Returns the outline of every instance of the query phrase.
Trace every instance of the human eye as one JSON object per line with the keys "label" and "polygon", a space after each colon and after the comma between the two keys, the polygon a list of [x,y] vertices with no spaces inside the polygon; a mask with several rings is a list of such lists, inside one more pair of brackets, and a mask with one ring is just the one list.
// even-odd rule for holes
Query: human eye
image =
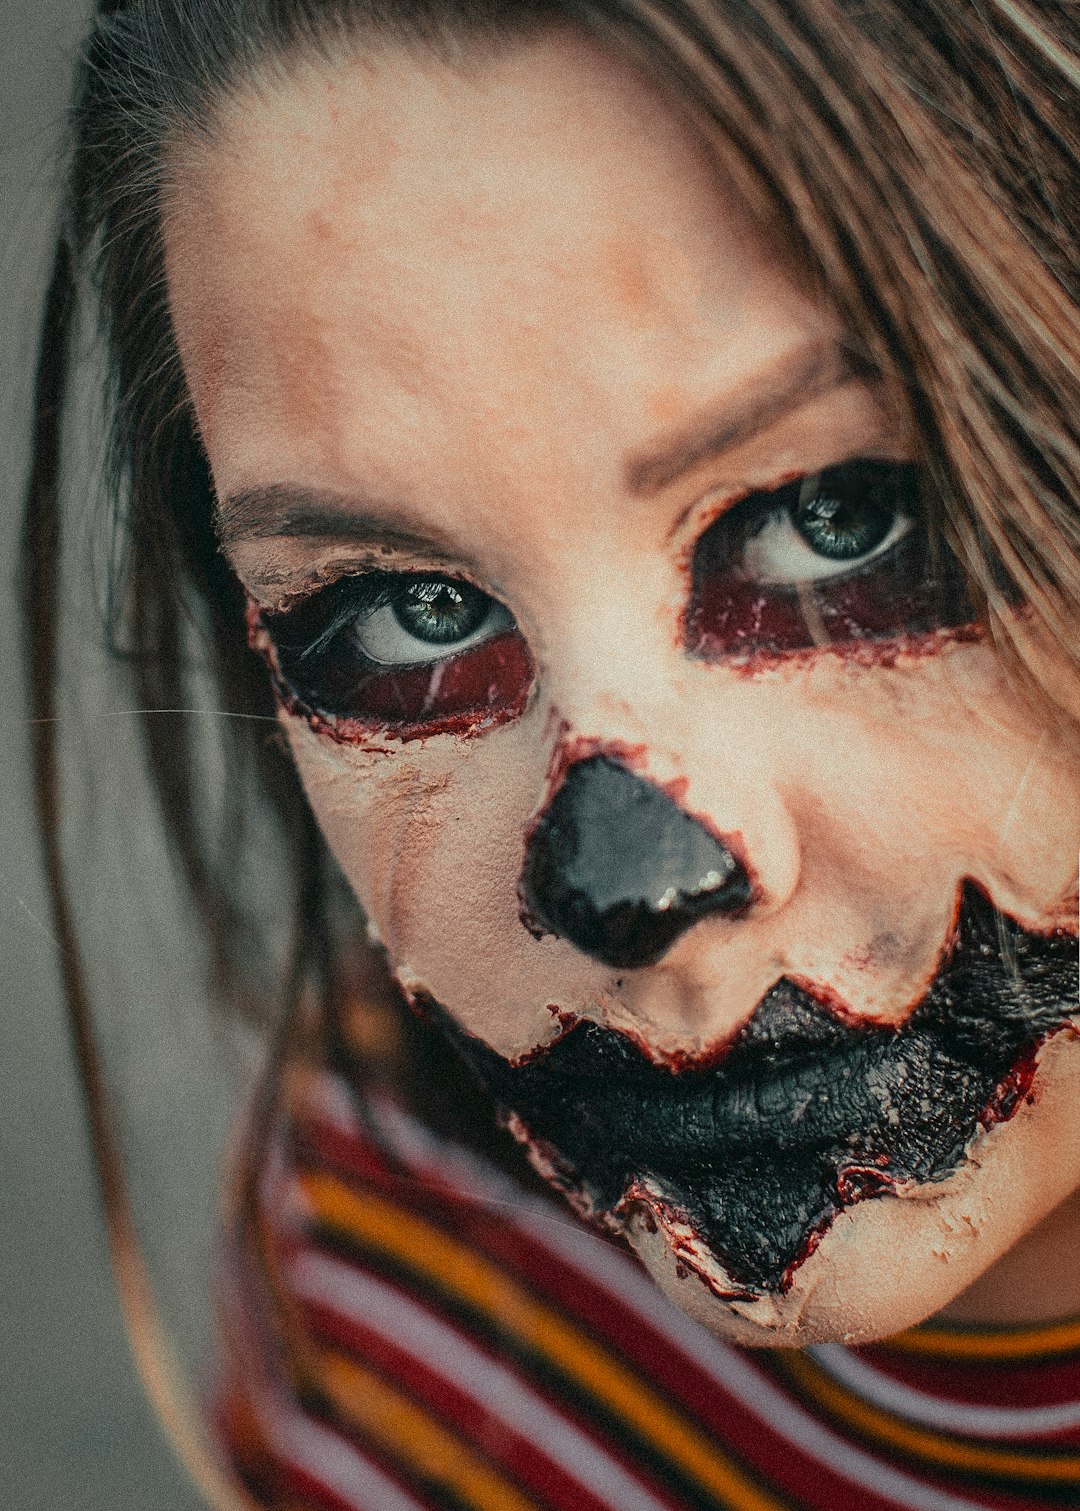
{"label": "human eye", "polygon": [[[391,578],[376,588],[369,606],[353,614],[347,609],[347,623],[343,626],[363,655],[379,665],[419,665],[443,660],[514,626],[511,616],[504,607],[468,583],[445,578],[402,574]],[[315,653],[313,646],[305,654]]]}
{"label": "human eye", "polygon": [[796,479],[778,489],[750,493],[705,531],[695,549],[691,598],[686,621],[688,648],[700,655],[746,655],[889,639],[969,624],[973,617],[958,564],[942,543],[931,539],[921,498],[919,472],[912,464],[858,458]]}
{"label": "human eye", "polygon": [[759,528],[742,543],[741,569],[746,579],[763,584],[786,584],[820,582],[863,567],[892,548],[914,527],[917,508],[896,469],[869,472],[867,468],[847,467],[799,479],[796,492],[764,515]]}
{"label": "human eye", "polygon": [[403,738],[452,730],[471,731],[499,722],[521,710],[532,680],[532,665],[523,640],[508,609],[467,581],[436,573],[370,572],[345,577],[280,613],[257,613],[253,640],[268,659],[282,700],[293,710],[313,718],[318,727],[342,740],[381,726]]}

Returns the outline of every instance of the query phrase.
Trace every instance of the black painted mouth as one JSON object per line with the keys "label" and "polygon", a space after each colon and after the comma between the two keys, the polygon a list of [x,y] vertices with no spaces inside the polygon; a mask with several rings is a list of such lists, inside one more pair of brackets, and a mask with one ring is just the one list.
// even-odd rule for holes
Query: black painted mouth
{"label": "black painted mouth", "polygon": [[940,1180],[957,1171],[978,1131],[1011,1116],[1028,1092],[1037,1048],[1075,1013],[1080,986],[1075,935],[1028,933],[996,910],[977,887],[964,888],[955,945],[917,1009],[899,1029],[843,1024],[800,987],[784,979],[767,993],[718,1066],[676,1071],[652,1063],[625,1034],[582,1021],[555,1043],[516,1067],[458,1027],[432,1003],[433,1015],[521,1135],[553,1154],[559,1187],[607,1220],[645,1180],[713,1252],[742,1294],[782,1293],[841,1209],[885,1191]]}

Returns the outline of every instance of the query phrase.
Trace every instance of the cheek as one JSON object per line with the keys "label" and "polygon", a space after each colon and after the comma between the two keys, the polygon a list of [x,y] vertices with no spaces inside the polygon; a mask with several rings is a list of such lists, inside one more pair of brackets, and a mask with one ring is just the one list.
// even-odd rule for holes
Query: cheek
{"label": "cheek", "polygon": [[537,945],[520,923],[517,890],[525,825],[542,777],[542,751],[515,726],[490,731],[476,739],[447,736],[405,743],[387,740],[382,753],[338,745],[312,732],[300,719],[287,718],[290,740],[318,822],[403,984],[430,992],[484,1034],[494,1034],[500,1013],[523,999],[522,984],[536,983],[535,962],[527,958]]}
{"label": "cheek", "polygon": [[1076,889],[1076,856],[1080,835],[1080,758],[1046,731],[1006,677],[987,645],[959,643],[947,636],[936,647],[903,655],[892,665],[855,666],[826,653],[806,680],[810,695],[801,716],[807,727],[799,777],[807,850],[838,862],[833,886],[850,894],[853,882],[843,874],[852,852],[861,856],[860,870],[874,872],[897,902],[896,913],[918,912],[914,901],[940,878],[950,887],[966,875],[982,884],[997,904],[1027,927],[1074,926],[1067,902]]}
{"label": "cheek", "polygon": [[393,956],[416,927],[416,898],[451,840],[451,829],[461,829],[448,812],[453,776],[445,760],[432,762],[422,742],[403,750],[398,744],[368,736],[363,745],[315,729],[300,715],[283,715],[298,768],[319,826],[371,925]]}

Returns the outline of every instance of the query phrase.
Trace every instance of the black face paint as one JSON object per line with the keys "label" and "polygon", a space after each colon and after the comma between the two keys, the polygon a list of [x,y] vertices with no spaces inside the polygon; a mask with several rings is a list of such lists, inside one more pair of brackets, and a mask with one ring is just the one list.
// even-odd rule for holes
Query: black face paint
{"label": "black face paint", "polygon": [[590,956],[615,968],[637,968],[657,962],[681,934],[706,915],[734,915],[749,906],[752,891],[746,871],[725,844],[676,804],[666,792],[607,755],[596,755],[572,765],[554,798],[537,823],[528,844],[520,888],[524,920],[535,933],[556,933]]}
{"label": "black face paint", "polygon": [[763,999],[718,1066],[677,1071],[651,1063],[626,1035],[584,1021],[524,1063],[515,1066],[458,1027],[436,1004],[425,1004],[522,1136],[551,1156],[561,1188],[603,1220],[618,1209],[627,1192],[644,1178],[707,1244],[745,1297],[786,1291],[796,1271],[843,1208],[892,1188],[944,1179],[962,1164],[967,1146],[980,1129],[1011,1116],[1029,1089],[1037,1047],[1075,1013],[1079,988],[1076,937],[1063,932],[1036,936],[999,914],[978,889],[964,889],[955,945],[918,1008],[900,1028],[844,1025],[797,985],[782,979]]}

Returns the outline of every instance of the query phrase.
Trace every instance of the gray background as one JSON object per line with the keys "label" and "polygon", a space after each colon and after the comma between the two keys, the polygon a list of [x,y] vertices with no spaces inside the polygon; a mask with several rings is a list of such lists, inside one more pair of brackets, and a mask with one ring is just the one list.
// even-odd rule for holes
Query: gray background
{"label": "gray background", "polygon": [[[27,807],[26,715],[19,680],[12,573],[26,441],[35,329],[54,205],[56,143],[85,6],[75,0],[0,0],[0,331],[0,486],[2,493],[0,673],[5,693],[0,734],[0,1505],[10,1511],[193,1511],[200,1502],[178,1468],[142,1394],[127,1353],[108,1271],[95,1189],[86,1154],[80,1104],[67,1048],[35,843]],[[206,1378],[207,1253],[226,1108],[235,1105],[235,1055],[200,1007],[149,807],[130,795],[136,766],[127,719],[84,624],[82,657],[63,711],[84,749],[74,756],[73,832],[93,861],[83,900],[112,1076],[120,1094],[138,1204],[168,1315],[197,1379]],[[120,829],[90,822],[94,797],[104,810],[119,796],[127,817]]]}

